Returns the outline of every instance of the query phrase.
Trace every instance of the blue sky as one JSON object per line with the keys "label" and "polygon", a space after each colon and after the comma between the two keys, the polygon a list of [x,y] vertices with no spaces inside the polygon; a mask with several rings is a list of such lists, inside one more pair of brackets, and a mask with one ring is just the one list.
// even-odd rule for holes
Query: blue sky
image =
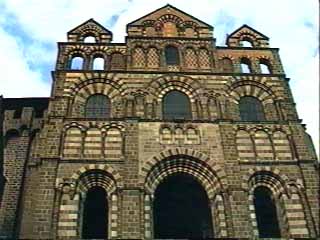
{"label": "blue sky", "polygon": [[307,125],[307,130],[313,138],[315,144],[318,150],[319,134],[319,39],[319,6],[317,1],[311,0],[240,0],[199,0],[195,1],[177,0],[156,1],[144,0],[4,0],[0,0],[0,67],[1,71],[0,92],[5,97],[26,97],[49,96],[51,87],[51,72],[54,68],[57,54],[57,41],[66,41],[66,32],[92,17],[113,32],[114,42],[124,42],[126,24],[168,3],[214,26],[214,36],[217,40],[217,45],[224,46],[226,35],[245,23],[266,35],[270,38],[270,46],[280,48],[280,54],[287,76],[291,79],[290,84],[298,110],[299,115]]}

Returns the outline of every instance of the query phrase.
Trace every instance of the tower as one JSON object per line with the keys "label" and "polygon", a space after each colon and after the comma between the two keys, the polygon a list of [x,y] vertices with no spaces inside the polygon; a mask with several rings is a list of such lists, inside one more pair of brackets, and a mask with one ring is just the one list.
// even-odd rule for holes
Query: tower
{"label": "tower", "polygon": [[236,237],[242,238],[253,237],[315,238],[319,234],[318,197],[319,181],[317,160],[310,138],[297,114],[287,78],[282,67],[277,48],[270,48],[268,37],[245,24],[227,36],[226,46],[216,46],[212,26],[170,5],[167,5],[128,24],[125,43],[112,43],[112,32],[90,19],[67,33],[68,42],[59,42],[56,67],[53,73],[52,94],[49,99],[3,99],[5,148],[4,155],[4,173],[6,180],[0,211],[0,232],[5,237],[66,239],[95,238],[126,239]]}

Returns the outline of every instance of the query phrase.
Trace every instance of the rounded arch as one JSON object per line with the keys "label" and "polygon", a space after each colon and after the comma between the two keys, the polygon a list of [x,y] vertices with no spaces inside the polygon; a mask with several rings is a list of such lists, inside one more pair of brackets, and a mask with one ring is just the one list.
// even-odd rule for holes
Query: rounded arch
{"label": "rounded arch", "polygon": [[243,176],[243,181],[242,185],[243,189],[249,192],[249,193],[253,193],[255,187],[260,186],[264,186],[269,187],[272,192],[273,192],[274,196],[278,196],[283,193],[287,194],[288,193],[286,184],[289,180],[289,178],[284,174],[282,174],[278,168],[274,168],[267,166],[263,167],[259,167],[253,168],[248,171],[246,175]]}
{"label": "rounded arch", "polygon": [[177,90],[182,92],[186,94],[189,98],[191,102],[195,102],[196,98],[197,100],[201,94],[201,89],[203,89],[203,87],[200,83],[200,82],[196,80],[189,77],[176,75],[168,75],[166,76],[162,76],[153,80],[149,84],[145,86],[146,89],[150,89],[150,93],[152,94],[156,97],[158,102],[162,102],[162,99],[164,95],[168,92],[172,90]]}
{"label": "rounded arch", "polygon": [[250,96],[255,97],[260,100],[263,104],[269,103],[273,103],[276,98],[275,94],[273,93],[271,89],[264,85],[260,83],[255,81],[248,80],[246,81],[242,81],[233,83],[229,88],[228,91],[230,95],[237,104],[238,104],[241,97],[246,96]]}
{"label": "rounded arch", "polygon": [[239,46],[241,46],[241,42],[245,41],[250,42],[252,46],[250,47],[257,47],[259,45],[255,36],[249,33],[243,32],[245,33],[242,33],[239,37],[238,47]]}
{"label": "rounded arch", "polygon": [[[168,176],[169,176],[175,173],[185,173],[190,175],[196,179],[203,186],[207,193],[209,199],[213,199],[216,193],[222,191],[222,180],[225,176],[224,171],[220,167],[215,164],[210,164],[211,162],[207,156],[202,153],[193,150],[180,148],[176,148],[165,151],[154,157],[144,164],[141,170],[141,179],[146,191],[153,195],[159,183]],[[209,166],[213,165],[213,167]]]}
{"label": "rounded arch", "polygon": [[82,167],[72,174],[71,178],[71,182],[75,183],[76,189],[81,192],[85,192],[89,187],[94,186],[102,186],[106,190],[109,195],[116,191],[118,187],[123,187],[123,180],[121,175],[115,169],[108,165],[102,164],[91,164]]}
{"label": "rounded arch", "polygon": [[[119,96],[124,96],[124,90],[122,84],[109,79],[99,78],[94,79],[89,79],[71,88],[71,94],[72,100],[71,104],[70,113],[74,116],[84,116],[85,109],[85,105],[88,98],[93,95],[98,94],[106,95],[110,100],[111,104],[119,100]],[[112,113],[114,113],[114,109]]]}
{"label": "rounded arch", "polygon": [[79,41],[86,43],[95,43],[100,41],[98,33],[94,32],[96,31],[92,31],[88,30],[90,31],[86,31],[84,34],[79,36]]}
{"label": "rounded arch", "polygon": [[95,38],[96,42],[100,42],[101,40],[101,34],[103,34],[102,31],[97,25],[93,24],[88,24],[82,27],[82,28],[77,31],[79,31],[78,35],[78,39],[76,39],[80,42],[84,42],[85,38],[90,36]]}
{"label": "rounded arch", "polygon": [[4,146],[6,147],[8,142],[10,139],[19,138],[21,136],[21,132],[17,129],[10,129],[6,131],[4,135]]}
{"label": "rounded arch", "polygon": [[106,171],[99,169],[90,169],[81,174],[78,179],[77,184],[77,191],[81,193],[86,193],[90,188],[97,187],[102,187],[108,194],[109,195],[116,191],[117,185],[112,175],[111,175]]}

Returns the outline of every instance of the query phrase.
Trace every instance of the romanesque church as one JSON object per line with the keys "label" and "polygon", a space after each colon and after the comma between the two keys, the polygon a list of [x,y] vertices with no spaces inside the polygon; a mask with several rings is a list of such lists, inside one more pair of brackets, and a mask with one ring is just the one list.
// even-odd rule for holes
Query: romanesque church
{"label": "romanesque church", "polygon": [[1,127],[0,202],[0,238],[9,239],[135,239],[281,238],[319,238],[319,166],[311,139],[297,113],[289,85],[289,79],[284,72],[279,55],[279,49],[269,47],[269,37],[245,24],[227,35],[224,46],[217,46],[212,26],[169,4],[127,24],[125,43],[114,43],[112,32],[91,18],[67,33],[67,41],[59,42],[56,65],[52,75],[52,90],[49,98],[0,98]]}

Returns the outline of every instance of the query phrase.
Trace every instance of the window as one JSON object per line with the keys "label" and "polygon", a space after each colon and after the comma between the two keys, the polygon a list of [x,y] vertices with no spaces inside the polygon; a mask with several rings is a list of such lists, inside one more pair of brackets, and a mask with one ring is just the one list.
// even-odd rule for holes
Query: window
{"label": "window", "polygon": [[93,60],[92,69],[95,70],[104,70],[104,66],[105,62],[104,58],[101,56],[97,56],[99,57],[95,57]]}
{"label": "window", "polygon": [[169,65],[178,65],[179,63],[179,53],[177,48],[173,46],[167,46],[165,49],[165,54],[166,64]]}
{"label": "window", "polygon": [[249,59],[246,58],[242,58],[240,64],[241,62],[241,72],[244,73],[251,73],[252,71],[251,67],[251,63]]}
{"label": "window", "polygon": [[100,94],[96,94],[89,97],[86,103],[85,114],[87,118],[105,118],[110,117],[110,101],[108,97],[104,95]]}
{"label": "window", "polygon": [[95,37],[93,36],[87,36],[84,38],[84,42],[87,43],[95,43],[96,41]]}
{"label": "window", "polygon": [[239,107],[241,120],[248,121],[261,121],[265,120],[265,118],[262,104],[261,103],[257,98],[249,96],[241,97],[241,98],[239,102]]}
{"label": "window", "polygon": [[253,47],[253,43],[251,39],[246,37],[244,38],[240,41],[240,46],[243,47]]}
{"label": "window", "polygon": [[271,73],[271,69],[269,61],[265,59],[261,59],[259,63],[261,72],[263,74],[269,74]]}
{"label": "window", "polygon": [[187,95],[179,91],[171,91],[164,96],[163,101],[163,115],[164,119],[192,119],[190,103],[189,99]]}
{"label": "window", "polygon": [[257,222],[257,225],[260,239],[261,238],[279,238],[281,237],[279,225],[277,215],[276,207],[274,202],[272,198],[272,194],[270,190],[266,187],[265,187],[260,186],[255,189],[254,194],[254,203]]}
{"label": "window", "polygon": [[233,71],[233,64],[231,59],[226,57],[222,59],[220,63],[221,63],[222,71],[228,73],[232,73]]}
{"label": "window", "polygon": [[70,68],[72,70],[79,70],[83,69],[84,63],[84,61],[83,57],[79,56],[74,56],[73,58],[72,56]]}

